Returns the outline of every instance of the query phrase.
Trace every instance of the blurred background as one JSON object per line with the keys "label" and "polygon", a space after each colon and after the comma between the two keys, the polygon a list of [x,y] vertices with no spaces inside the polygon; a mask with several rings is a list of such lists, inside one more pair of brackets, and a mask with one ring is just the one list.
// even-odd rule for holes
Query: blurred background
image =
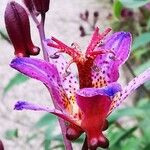
{"label": "blurred background", "polygon": [[[132,78],[150,67],[150,5],[149,0],[81,0],[51,0],[50,9],[46,16],[46,36],[48,37],[53,35],[68,45],[74,42],[78,43],[82,49],[85,49],[95,26],[98,26],[102,32],[107,27],[111,27],[115,31],[128,31],[132,33],[133,39],[132,51],[128,61],[123,67],[121,71],[120,80],[122,86],[127,84]],[[44,85],[37,81],[26,77],[18,73],[9,66],[10,61],[14,58],[14,51],[13,47],[10,43],[6,31],[4,21],[4,13],[8,0],[1,0],[0,17],[0,49],[1,53],[0,58],[0,132],[0,138],[2,141],[6,150],[31,150],[29,149],[36,150],[63,150],[64,148],[58,124],[56,118],[51,115],[38,112],[27,111],[17,112],[12,109],[17,100],[26,100],[45,105],[52,105],[49,94]],[[110,142],[110,150],[150,150],[150,84],[149,82],[138,89],[132,96],[128,98],[124,104],[109,117],[109,129],[105,132]],[[35,24],[33,22],[30,18],[30,22],[32,34],[32,38],[35,44],[40,46],[40,42]],[[83,142],[84,136],[73,143],[74,149],[80,150]],[[88,20],[84,18],[87,13],[89,14]],[[22,0],[14,0],[18,2],[22,5]],[[37,56],[42,58],[42,55]]]}

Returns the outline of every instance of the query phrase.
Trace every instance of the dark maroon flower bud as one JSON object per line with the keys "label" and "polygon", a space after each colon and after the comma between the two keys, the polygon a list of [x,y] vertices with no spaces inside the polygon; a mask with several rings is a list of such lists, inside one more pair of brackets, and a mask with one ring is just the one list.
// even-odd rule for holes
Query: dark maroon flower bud
{"label": "dark maroon flower bud", "polygon": [[93,29],[95,29],[96,24],[98,20],[99,14],[99,12],[95,11],[93,14]]}
{"label": "dark maroon flower bud", "polygon": [[87,10],[86,9],[85,13],[80,13],[80,18],[84,21],[88,21],[89,15],[89,11]]}
{"label": "dark maroon flower bud", "polygon": [[123,8],[121,11],[121,17],[126,18],[134,16],[133,15],[133,11],[127,8]]}
{"label": "dark maroon flower bud", "polygon": [[99,12],[95,11],[93,14],[93,15],[96,19],[99,15]]}
{"label": "dark maroon flower bud", "polygon": [[50,0],[33,0],[34,5],[36,10],[37,11],[41,13],[46,13],[49,9]]}
{"label": "dark maroon flower bud", "polygon": [[29,11],[33,11],[34,9],[33,0],[23,0],[24,4],[25,4]]}
{"label": "dark maroon flower bud", "polygon": [[86,35],[85,30],[83,26],[79,26],[80,34],[81,37],[84,37]]}
{"label": "dark maroon flower bud", "polygon": [[4,147],[2,141],[0,139],[0,150],[4,150]]}
{"label": "dark maroon flower bud", "polygon": [[89,11],[87,9],[85,12],[85,19],[88,20],[89,15]]}
{"label": "dark maroon flower bud", "polygon": [[27,57],[31,55],[35,55],[39,54],[39,48],[33,45],[33,43],[31,39],[30,30],[29,19],[27,14],[24,8],[19,4],[13,1],[9,3],[8,2],[5,12],[5,22],[7,31],[11,41],[15,49],[15,55],[21,57]]}

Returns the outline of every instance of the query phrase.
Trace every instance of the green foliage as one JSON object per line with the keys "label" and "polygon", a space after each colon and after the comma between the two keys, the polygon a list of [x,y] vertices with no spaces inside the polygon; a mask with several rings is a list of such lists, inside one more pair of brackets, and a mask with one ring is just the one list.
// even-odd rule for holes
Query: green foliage
{"label": "green foliage", "polygon": [[18,137],[18,129],[10,129],[6,131],[5,134],[5,138],[9,140],[13,140],[13,139]]}
{"label": "green foliage", "polygon": [[[40,118],[33,127],[33,129],[36,131],[34,132],[29,136],[27,141],[28,143],[37,138],[38,136],[41,132],[42,129],[42,133],[44,136],[42,143],[43,143],[44,150],[56,149],[60,149],[62,150],[66,149],[64,147],[62,136],[63,135],[59,132],[57,132],[58,126],[57,126],[58,124],[57,117],[51,114],[46,114]],[[80,138],[73,142],[76,143],[82,144],[84,140],[84,136],[83,134]],[[54,143],[55,141],[56,145],[51,144]]]}
{"label": "green foliage", "polygon": [[[135,106],[128,108],[124,108],[119,110],[112,114],[109,118],[110,126],[108,130],[108,137],[110,141],[110,149],[113,150],[121,150],[119,149],[126,150],[132,150],[134,149],[139,150],[143,150],[148,149],[149,144],[150,132],[150,125],[149,127],[150,121],[150,103],[149,98],[144,98],[146,99],[141,99]],[[121,123],[117,122],[121,117],[123,119],[124,116],[128,117],[128,119],[134,118],[135,121],[136,119],[136,123],[130,123],[130,126],[134,126],[132,127],[128,127],[128,121],[126,127],[124,128]],[[132,112],[133,109],[133,114]]]}
{"label": "green foliage", "polygon": [[5,87],[3,92],[3,96],[4,95],[8,92],[15,86],[25,82],[29,79],[28,77],[23,75],[23,74],[18,73],[16,74],[15,75],[8,83]]}
{"label": "green foliage", "polygon": [[123,6],[122,7],[122,3],[118,0],[115,0],[113,4],[113,8],[114,16],[119,19],[121,15],[121,11]]}
{"label": "green foliage", "polygon": [[5,31],[2,29],[0,29],[0,34],[1,38],[11,44],[10,40],[6,32],[7,31]]}
{"label": "green foliage", "polygon": [[[45,115],[41,118],[40,119],[34,126],[36,128],[45,128],[44,131],[44,136],[43,145],[45,150],[49,150],[50,149],[51,141],[54,140],[55,134],[54,134],[57,121],[57,120],[56,116],[54,116],[50,114],[47,114]],[[62,142],[62,139],[61,140]]]}
{"label": "green foliage", "polygon": [[56,116],[49,114],[47,114],[45,115],[41,118],[40,119],[34,126],[34,127],[39,128],[45,127],[46,126],[50,126],[52,131],[53,126],[54,128],[57,120]]}
{"label": "green foliage", "polygon": [[134,72],[135,70],[135,74],[137,74],[138,76],[138,74],[143,72],[145,69],[146,71],[146,67],[147,69],[150,65],[150,60],[146,61],[148,62],[145,62],[141,65],[136,68],[135,68]]}
{"label": "green foliage", "polygon": [[135,38],[134,39],[133,43],[132,50],[135,50],[142,47],[148,45],[146,44],[150,43],[150,32],[146,32],[141,34]]}
{"label": "green foliage", "polygon": [[143,109],[131,107],[127,107],[127,108],[120,109],[115,111],[114,113],[110,115],[109,120],[110,124],[111,123],[117,122],[115,121],[122,117],[126,116],[130,116],[139,118],[139,119],[143,117],[145,115],[145,111]]}
{"label": "green foliage", "polygon": [[120,0],[120,1],[124,7],[131,8],[136,8],[141,7],[148,3],[149,2],[150,2],[149,0]]}

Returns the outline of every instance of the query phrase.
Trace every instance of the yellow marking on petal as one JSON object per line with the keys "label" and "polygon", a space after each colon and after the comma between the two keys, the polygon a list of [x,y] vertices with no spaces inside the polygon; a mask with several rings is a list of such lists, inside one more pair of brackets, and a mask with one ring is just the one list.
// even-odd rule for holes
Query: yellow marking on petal
{"label": "yellow marking on petal", "polygon": [[118,93],[115,93],[117,94],[113,97],[112,101],[108,115],[118,106],[120,100],[121,94],[119,91]]}
{"label": "yellow marking on petal", "polygon": [[74,95],[72,95],[71,97],[70,95],[69,101],[70,99],[71,111],[70,112],[71,116],[72,116],[76,119],[79,124],[81,123],[82,114],[76,102],[76,99]]}

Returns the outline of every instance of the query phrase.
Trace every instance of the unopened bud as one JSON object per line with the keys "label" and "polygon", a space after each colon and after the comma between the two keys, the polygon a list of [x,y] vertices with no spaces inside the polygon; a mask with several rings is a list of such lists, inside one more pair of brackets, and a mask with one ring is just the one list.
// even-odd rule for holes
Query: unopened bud
{"label": "unopened bud", "polygon": [[89,11],[87,9],[85,12],[85,19],[88,20],[89,16]]}
{"label": "unopened bud", "polygon": [[93,14],[93,29],[94,29],[98,20],[99,14],[99,12],[95,11]]}
{"label": "unopened bud", "polygon": [[0,150],[4,150],[4,147],[2,141],[0,139]]}
{"label": "unopened bud", "polygon": [[84,13],[80,13],[80,17],[82,20],[87,22],[89,17],[89,11],[87,9]]}
{"label": "unopened bud", "polygon": [[81,38],[82,37],[86,36],[86,34],[85,30],[83,26],[79,26],[80,34]]}
{"label": "unopened bud", "polygon": [[50,0],[33,0],[34,5],[36,10],[37,11],[41,13],[46,13],[49,9]]}
{"label": "unopened bud", "polygon": [[25,5],[28,9],[29,11],[33,11],[34,9],[33,1],[31,0],[23,0],[23,1]]}
{"label": "unopened bud", "polygon": [[99,12],[95,11],[93,14],[93,15],[96,19],[99,15]]}
{"label": "unopened bud", "polygon": [[121,17],[124,18],[128,18],[133,16],[133,11],[127,8],[123,8],[121,11]]}
{"label": "unopened bud", "polygon": [[29,19],[27,14],[24,8],[19,4],[13,1],[9,3],[8,2],[5,12],[5,22],[7,31],[11,41],[15,49],[15,55],[21,57],[27,57],[31,55],[35,55],[39,54],[39,48],[33,45],[33,43],[31,39],[30,30]]}

